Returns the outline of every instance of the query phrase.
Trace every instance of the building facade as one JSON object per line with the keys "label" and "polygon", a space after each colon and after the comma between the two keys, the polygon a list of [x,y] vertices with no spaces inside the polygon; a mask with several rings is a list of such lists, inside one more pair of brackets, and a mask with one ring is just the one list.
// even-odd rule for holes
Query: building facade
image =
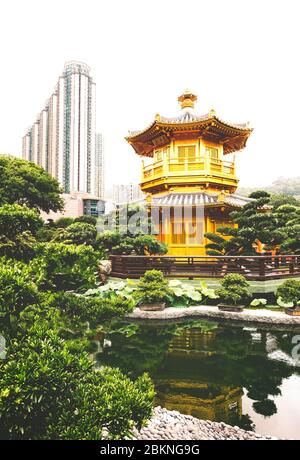
{"label": "building facade", "polygon": [[105,148],[103,135],[100,133],[96,133],[95,136],[95,194],[100,197],[104,197],[105,184],[104,179],[105,157]]}
{"label": "building facade", "polygon": [[118,204],[134,202],[137,201],[142,200],[146,197],[145,196],[141,189],[140,185],[131,183],[129,184],[115,184],[114,183],[112,192],[113,196],[113,199],[114,203]]}
{"label": "building facade", "polygon": [[49,213],[41,212],[41,216],[44,221],[51,220],[55,221],[62,217],[66,217],[75,218],[85,215],[92,216],[96,218],[104,214],[105,210],[105,201],[96,196],[86,193],[76,192],[72,192],[67,194],[62,193],[62,198],[64,202],[64,207],[63,211],[56,211],[58,212],[50,211]]}
{"label": "building facade", "polygon": [[231,212],[252,200],[235,195],[238,183],[235,165],[235,152],[244,148],[252,130],[247,124],[233,124],[222,121],[212,109],[207,115],[198,115],[193,111],[197,96],[187,89],[178,99],[181,106],[181,112],[173,118],[162,117],[158,114],[152,124],[144,130],[130,133],[126,139],[138,155],[143,158],[142,167],[141,190],[147,194],[146,201],[157,226],[158,238],[167,244],[170,255],[183,255],[200,256],[206,253],[205,246],[208,242],[205,237],[206,232],[216,233],[219,226],[233,226],[230,216]]}
{"label": "building facade", "polygon": [[28,130],[23,139],[22,145],[23,149],[23,158],[39,165],[59,181],[65,193],[80,192],[98,196],[102,179],[101,161],[96,155],[102,155],[103,151],[96,149],[96,138],[95,127],[96,119],[95,96],[96,86],[90,75],[90,69],[86,64],[75,61],[65,63],[63,74],[59,78],[53,93],[38,116],[36,121]]}

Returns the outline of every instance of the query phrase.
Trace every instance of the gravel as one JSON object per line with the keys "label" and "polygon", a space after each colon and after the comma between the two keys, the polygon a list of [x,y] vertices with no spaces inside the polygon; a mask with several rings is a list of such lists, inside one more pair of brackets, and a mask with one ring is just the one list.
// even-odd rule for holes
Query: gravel
{"label": "gravel", "polygon": [[265,436],[252,432],[246,431],[236,426],[235,427],[228,425],[223,422],[219,423],[208,420],[200,420],[191,416],[182,414],[176,411],[170,411],[164,408],[156,407],[153,415],[146,427],[142,428],[139,433],[135,428],[133,431],[134,439],[139,440],[275,440],[278,438],[271,436]]}

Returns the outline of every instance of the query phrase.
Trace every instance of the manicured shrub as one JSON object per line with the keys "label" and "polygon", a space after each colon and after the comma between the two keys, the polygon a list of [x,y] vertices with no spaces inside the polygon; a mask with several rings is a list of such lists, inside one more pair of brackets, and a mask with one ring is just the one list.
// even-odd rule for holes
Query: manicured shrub
{"label": "manicured shrub", "polygon": [[103,368],[95,371],[86,353],[80,352],[73,354],[69,352],[63,340],[59,338],[56,332],[47,329],[47,325],[37,324],[35,331],[31,330],[31,335],[11,342],[6,359],[0,366],[0,439],[101,439],[103,427],[108,428],[110,439],[119,439],[129,435],[132,428],[136,423],[138,429],[151,415],[154,392],[150,379],[145,375],[133,382],[117,369]]}
{"label": "manicured shrub", "polygon": [[0,235],[6,235],[12,238],[12,237],[21,233],[25,231],[30,231],[33,235],[42,225],[42,221],[38,213],[33,209],[31,209],[24,205],[12,204],[7,204],[0,207]]}
{"label": "manicured shrub", "polygon": [[46,290],[50,289],[63,290],[83,290],[94,287],[98,279],[98,261],[102,256],[90,246],[80,245],[77,246],[60,243],[40,243],[37,247],[37,256],[30,265],[33,273],[41,289]]}
{"label": "manicured shrub", "polygon": [[61,242],[68,244],[72,244],[79,245],[83,244],[88,245],[93,245],[96,240],[97,232],[96,227],[90,224],[83,222],[76,222],[71,224],[66,228],[60,229],[55,233],[52,241]]}
{"label": "manicured shrub", "polygon": [[48,305],[60,309],[68,318],[77,320],[78,321],[87,321],[97,323],[117,317],[121,317],[133,310],[134,304],[133,300],[122,298],[118,296],[110,299],[108,298],[88,296],[62,292],[53,295],[51,299],[49,299]]}
{"label": "manicured shrub", "polygon": [[132,243],[135,251],[137,255],[144,255],[148,254],[152,255],[159,254],[166,254],[167,252],[167,246],[163,243],[157,240],[154,236],[150,235],[141,235],[134,238]]}
{"label": "manicured shrub", "polygon": [[28,305],[38,302],[38,292],[36,286],[32,280],[32,276],[31,272],[27,266],[19,262],[4,259],[0,259],[0,316],[9,326],[11,321],[12,317],[18,317],[21,311]]}
{"label": "manicured shrub", "polygon": [[68,217],[61,217],[54,222],[54,226],[57,228],[66,228],[70,225],[74,223],[74,218]]}
{"label": "manicured shrub", "polygon": [[97,240],[97,245],[105,250],[109,254],[119,254],[130,255],[134,251],[138,255],[146,255],[163,254],[167,253],[167,246],[156,239],[156,237],[152,235],[147,235],[139,234],[131,236],[117,232],[106,231],[98,235]]}
{"label": "manicured shrub", "polygon": [[243,305],[248,304],[252,296],[252,295],[249,289],[249,284],[244,276],[236,274],[230,274],[225,276],[221,283],[221,287],[215,292],[220,298],[221,302],[227,305]]}
{"label": "manicured shrub", "polygon": [[34,247],[36,243],[35,234],[42,225],[42,221],[36,210],[30,209],[26,205],[11,204],[7,204],[0,207],[0,256],[4,256],[21,260],[28,260],[34,256]]}
{"label": "manicured shrub", "polygon": [[140,304],[145,303],[170,302],[172,301],[172,297],[171,292],[168,286],[168,281],[164,277],[163,273],[158,270],[149,270],[142,276],[137,284],[137,288],[134,294],[136,298]]}
{"label": "manicured shrub", "polygon": [[93,216],[89,215],[83,215],[76,218],[75,218],[74,222],[76,222],[87,223],[91,225],[96,226],[97,222],[97,218]]}
{"label": "manicured shrub", "polygon": [[278,288],[276,292],[276,297],[278,298],[279,302],[282,301],[282,302],[287,304],[291,303],[292,305],[290,306],[296,306],[300,301],[300,281],[298,280],[289,279],[289,280],[284,281]]}

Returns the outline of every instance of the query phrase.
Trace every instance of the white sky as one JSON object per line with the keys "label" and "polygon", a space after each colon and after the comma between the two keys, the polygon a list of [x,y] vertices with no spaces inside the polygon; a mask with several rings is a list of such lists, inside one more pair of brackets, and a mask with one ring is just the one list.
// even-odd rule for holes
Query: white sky
{"label": "white sky", "polygon": [[203,114],[213,107],[220,117],[230,122],[250,122],[255,129],[245,150],[238,154],[241,185],[256,185],[269,184],[279,176],[299,176],[299,128],[300,82],[299,59],[300,31],[299,20],[300,0],[204,0],[118,0],[51,0],[1,1],[0,14],[1,71],[0,98],[0,151],[17,155],[21,154],[21,139],[27,127],[33,123],[44,102],[50,95],[66,61],[74,59],[86,62],[91,68],[91,74],[97,84],[97,126],[106,138],[106,183],[119,183],[138,182],[140,173],[138,157],[124,139],[128,130],[142,129],[151,123],[156,112],[170,117],[179,111],[177,98],[187,86],[198,95],[197,112]]}

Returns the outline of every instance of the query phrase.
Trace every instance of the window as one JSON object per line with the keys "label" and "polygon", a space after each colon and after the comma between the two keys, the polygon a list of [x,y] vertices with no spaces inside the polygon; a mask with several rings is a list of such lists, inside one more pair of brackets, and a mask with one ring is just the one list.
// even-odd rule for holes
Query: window
{"label": "window", "polygon": [[204,232],[203,223],[204,222],[200,221],[196,222],[195,217],[191,220],[185,220],[184,222],[180,221],[171,222],[172,240],[172,244],[185,245],[191,245],[195,244],[198,245],[203,243]]}
{"label": "window", "polygon": [[206,153],[209,155],[210,159],[214,160],[218,160],[218,149],[213,147],[206,147]]}
{"label": "window", "polygon": [[194,145],[191,145],[187,146],[179,146],[178,149],[178,159],[180,162],[189,161],[195,161],[196,157],[196,146]]}
{"label": "window", "polygon": [[163,156],[163,151],[161,150],[157,150],[156,149],[155,154],[156,161],[161,161]]}
{"label": "window", "polygon": [[182,222],[172,222],[171,227],[172,225],[172,243],[175,244],[186,244],[186,240],[185,227]]}

